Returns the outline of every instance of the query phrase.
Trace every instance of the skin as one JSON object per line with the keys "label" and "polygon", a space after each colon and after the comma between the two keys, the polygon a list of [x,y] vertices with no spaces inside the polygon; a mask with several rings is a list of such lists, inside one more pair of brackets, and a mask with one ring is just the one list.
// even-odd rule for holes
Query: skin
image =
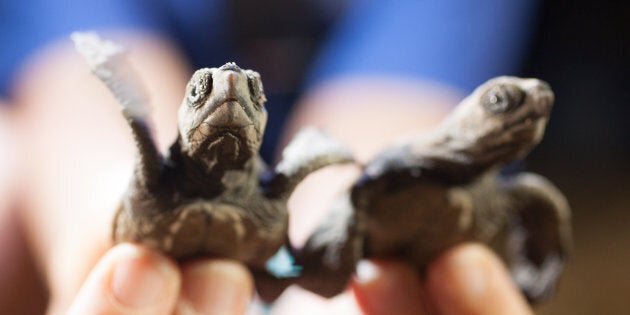
{"label": "skin", "polygon": [[[352,285],[354,294],[365,314],[459,314],[532,314],[527,303],[519,293],[499,259],[488,249],[479,245],[466,244],[454,247],[444,252],[428,266],[425,281],[417,282],[418,272],[412,266],[395,261],[380,260],[373,263],[366,275],[360,276]],[[392,301],[384,304],[377,302],[386,300]]]}
{"label": "skin", "polygon": [[[111,256],[110,232],[108,225],[121,195],[127,186],[134,159],[134,145],[114,100],[97,79],[87,74],[89,70],[72,49],[67,45],[42,51],[23,69],[20,81],[15,84],[13,104],[18,111],[12,117],[19,125],[19,149],[31,153],[19,178],[30,178],[22,186],[20,219],[24,224],[34,260],[45,278],[50,294],[48,313],[66,314],[71,305],[84,305],[83,313],[105,313],[98,302],[109,297],[97,286],[93,286],[85,279],[101,279],[98,266],[110,256],[115,262],[126,261],[119,255]],[[305,124],[317,124],[351,145],[361,160],[367,160],[393,138],[408,132],[432,126],[442,117],[445,108],[455,103],[459,94],[451,89],[438,88],[425,82],[409,82],[384,79],[367,81],[354,79],[338,80],[312,90],[297,109],[291,124],[293,130]],[[146,87],[152,101],[151,119],[156,127],[154,135],[162,152],[171,144],[177,133],[173,120],[190,72],[184,60],[171,43],[153,35],[127,32],[122,40],[130,51],[130,60]],[[295,243],[303,242],[316,221],[314,217],[324,215],[319,209],[325,209],[337,189],[347,185],[358,173],[352,167],[344,172],[320,172],[307,180],[291,198],[292,207],[301,210],[292,212],[290,234]],[[303,307],[307,305],[328,314],[339,308],[359,310],[353,296],[339,301],[312,300],[313,296],[291,289],[274,308],[282,314],[282,306],[294,302]],[[218,301],[227,299],[215,290],[194,284],[192,277],[166,277],[171,289],[168,296],[175,296],[176,305],[190,294],[218,297]],[[383,266],[379,264],[381,272],[372,282],[352,283],[352,288],[372,293],[369,298],[385,306],[393,299],[376,288],[384,288],[381,281],[400,274],[398,266]],[[493,301],[505,300],[505,313],[515,313],[524,305],[513,302],[521,296],[516,290],[494,290]],[[228,278],[220,283],[246,295],[251,282]],[[390,294],[412,292],[399,277],[392,277]],[[402,273],[416,288],[424,285],[413,274]],[[398,110],[382,109],[380,99],[389,100]],[[246,268],[230,268],[245,279],[250,279]],[[373,126],[379,122],[389,127],[385,131],[374,134]],[[211,270],[215,259],[197,261]],[[502,265],[491,265],[491,274],[501,274]],[[188,265],[172,265],[181,276]],[[361,313],[379,314],[364,304]],[[354,110],[349,104],[361,104],[363,111]],[[153,252],[141,245],[143,257]],[[136,272],[148,269],[154,264],[143,264]],[[351,115],[361,114],[361,119],[342,119]],[[239,308],[233,308],[225,314],[240,314]],[[418,295],[410,294],[405,299],[414,302]],[[239,305],[238,298],[232,297],[229,304]],[[205,278],[226,274],[209,272]],[[333,183],[326,189],[318,181]],[[494,257],[486,250],[481,257]],[[479,314],[486,305],[478,304]],[[117,314],[132,314],[128,309]],[[238,262],[228,262],[232,266],[240,266]],[[64,178],[64,184],[59,186],[59,178]],[[503,283],[511,283],[508,278],[503,277]],[[390,88],[380,89],[390,82]],[[181,285],[173,286],[173,279]],[[74,257],[71,262],[63,257]],[[64,80],[57,79],[62,72]]]}
{"label": "skin", "polygon": [[[23,225],[35,263],[50,293],[47,311],[53,314],[65,314],[87,276],[99,260],[112,245],[110,223],[122,195],[129,182],[134,160],[134,145],[116,101],[96,78],[91,75],[88,67],[66,39],[63,44],[49,47],[33,57],[22,71],[21,78],[15,85],[13,103],[15,110],[13,117],[18,129],[18,150],[29,153],[23,161],[25,167],[20,169],[18,178],[32,180],[16,182],[21,191],[19,218]],[[151,116],[156,126],[162,126],[153,134],[162,149],[172,142],[176,133],[176,124],[171,123],[178,112],[175,105],[180,102],[189,74],[183,59],[169,42],[144,34],[127,33],[125,37],[117,37],[131,49],[130,60],[134,68],[143,69],[139,74],[153,100]],[[63,257],[78,257],[77,261],[70,263]],[[162,89],[158,86],[173,86],[177,89]],[[64,80],[54,79],[63,74]]]}
{"label": "skin", "polygon": [[68,314],[84,314],[88,313],[111,314],[241,314],[245,312],[253,289],[252,277],[242,265],[227,260],[199,261],[179,266],[172,260],[160,254],[137,245],[121,244],[111,249],[92,270],[69,309]]}
{"label": "skin", "polygon": [[342,290],[359,257],[394,257],[408,261],[423,273],[431,261],[448,248],[465,241],[478,241],[492,246],[508,264],[518,285],[532,301],[541,300],[552,292],[570,248],[569,208],[563,195],[547,180],[537,175],[527,173],[504,180],[497,176],[498,169],[503,165],[526,155],[542,138],[553,100],[553,95],[547,84],[538,80],[499,76],[482,85],[468,97],[432,132],[407,138],[386,149],[367,164],[362,176],[354,185],[350,196],[339,200],[330,219],[322,224],[306,244],[300,262],[305,264],[305,275],[302,281],[306,287],[325,296],[334,296]]}
{"label": "skin", "polygon": [[[11,118],[11,110],[8,103],[0,98],[0,150],[1,154],[0,159],[0,250],[3,254],[0,258],[0,265],[2,269],[0,276],[0,307],[5,312],[11,314],[34,314],[42,312],[42,304],[45,300],[45,294],[41,286],[41,281],[36,272],[27,246],[28,242],[25,235],[23,222],[20,221],[17,206],[17,188],[15,184],[21,164],[18,158],[20,154],[16,151],[17,138],[15,123]],[[23,303],[27,295],[30,303]]]}

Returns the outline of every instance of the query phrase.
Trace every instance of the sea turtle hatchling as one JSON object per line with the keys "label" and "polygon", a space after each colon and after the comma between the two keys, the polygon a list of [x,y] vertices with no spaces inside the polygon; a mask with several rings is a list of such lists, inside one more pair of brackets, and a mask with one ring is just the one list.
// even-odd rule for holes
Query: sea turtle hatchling
{"label": "sea turtle hatchling", "polygon": [[336,206],[328,220],[321,224],[298,255],[298,262],[304,265],[304,273],[298,282],[308,289],[325,296],[332,296],[343,290],[360,257],[394,257],[403,259],[422,269],[443,250],[465,241],[478,241],[489,245],[504,259],[517,284],[531,301],[540,300],[551,292],[561,272],[571,244],[570,213],[568,203],[560,191],[542,176],[528,173],[504,177],[499,175],[499,169],[507,163],[524,157],[542,139],[554,98],[552,91],[546,83],[540,80],[511,77],[498,77],[483,84],[459,104],[441,124],[431,132],[402,140],[383,151],[366,165],[362,176]]}
{"label": "sea turtle hatchling", "polygon": [[124,58],[124,50],[115,43],[101,39],[94,33],[75,33],[73,37],[77,49],[89,62],[93,71],[108,87],[120,102],[136,143],[138,156],[132,180],[113,222],[113,238],[115,243],[125,241],[140,242],[180,260],[184,260],[201,256],[217,256],[243,261],[256,275],[266,280],[266,263],[288,240],[287,232],[288,222],[287,200],[298,183],[311,172],[327,165],[354,161],[351,152],[316,129],[305,129],[298,134],[283,152],[282,160],[273,171],[268,170],[258,154],[267,118],[263,88],[259,74],[255,71],[242,69],[232,62],[217,68],[206,68],[195,71],[187,86],[185,97],[179,111],[179,135],[166,156],[161,155],[153,141],[148,127],[144,98]]}

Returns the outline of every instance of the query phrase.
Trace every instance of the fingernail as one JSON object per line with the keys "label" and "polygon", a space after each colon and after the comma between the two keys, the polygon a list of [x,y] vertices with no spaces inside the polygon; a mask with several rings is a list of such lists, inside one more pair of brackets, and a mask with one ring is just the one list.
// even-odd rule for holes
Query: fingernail
{"label": "fingernail", "polygon": [[196,312],[203,314],[244,314],[251,298],[253,289],[253,281],[249,272],[245,267],[238,263],[226,260],[206,260],[193,263],[185,267],[183,272],[184,284],[184,294],[189,303]]}
{"label": "fingernail", "polygon": [[422,290],[418,275],[414,267],[405,263],[396,261],[373,261],[365,260],[358,263],[356,272],[356,276],[351,284],[355,299],[363,312],[367,314],[414,314],[423,313],[424,307],[421,298]]}
{"label": "fingernail", "polygon": [[130,309],[143,309],[152,308],[164,300],[166,292],[170,292],[170,286],[176,279],[176,272],[169,262],[155,254],[146,252],[144,249],[140,249],[131,245],[123,244],[118,250],[123,251],[120,255],[120,260],[115,263],[110,285],[113,297],[123,306]]}
{"label": "fingernail", "polygon": [[376,265],[368,260],[360,260],[356,267],[356,281],[360,283],[367,283],[372,281],[376,279],[381,273],[380,268]]}

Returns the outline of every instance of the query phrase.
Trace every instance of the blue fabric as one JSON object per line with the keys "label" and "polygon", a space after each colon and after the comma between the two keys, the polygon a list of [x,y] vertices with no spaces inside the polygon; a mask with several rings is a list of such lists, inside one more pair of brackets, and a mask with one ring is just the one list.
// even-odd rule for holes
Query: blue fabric
{"label": "blue fabric", "polygon": [[[354,0],[336,28],[314,66],[308,83],[312,84],[337,76],[356,74],[389,74],[434,79],[466,90],[470,90],[492,76],[515,73],[522,55],[524,39],[529,33],[535,1],[521,0],[480,0],[476,1],[456,0],[400,0],[394,1]],[[0,95],[6,95],[13,75],[25,57],[38,47],[55,39],[64,38],[73,30],[113,28],[138,28],[162,32],[176,40],[189,55],[194,66],[221,64],[232,55],[226,29],[225,1],[189,0],[29,0],[18,1],[1,1],[0,6],[0,39],[4,45],[0,52]]]}
{"label": "blue fabric", "polygon": [[[433,79],[467,91],[493,76],[513,73],[518,69],[535,2],[527,0],[441,0],[437,1],[421,0],[344,0],[350,3],[346,13],[335,26],[313,66],[306,87],[337,76],[369,74],[386,74]],[[0,1],[0,97],[7,97],[15,74],[27,56],[46,43],[65,38],[74,30],[129,29],[149,30],[169,37],[180,45],[194,67],[219,65],[237,56],[229,39],[227,1],[221,0],[21,0],[17,1]],[[276,143],[298,91],[283,94],[268,90],[270,120],[261,152],[269,161],[274,155]]]}
{"label": "blue fabric", "polygon": [[[441,0],[437,1],[421,0],[345,0],[350,3],[347,12],[335,26],[313,67],[306,87],[337,76],[369,74],[383,74],[425,78],[440,81],[467,91],[491,77],[502,74],[512,74],[516,71],[523,52],[523,39],[528,32],[535,1],[523,0]],[[180,45],[194,67],[211,66],[234,60],[235,52],[229,39],[227,1],[220,0],[22,0],[0,2],[0,79],[0,97],[8,96],[12,79],[26,57],[39,47],[55,40],[63,39],[76,30],[129,29],[149,30],[169,37]],[[271,160],[275,151],[275,146],[297,91],[282,94],[267,90],[270,118],[261,151],[264,158]]]}
{"label": "blue fabric", "polygon": [[479,0],[475,1],[447,0],[433,1],[413,0],[382,1],[378,0],[356,0],[348,11],[348,15],[340,24],[322,51],[320,59],[316,63],[308,85],[312,85],[332,77],[361,74],[382,74],[429,78],[469,91],[491,77],[503,74],[512,74],[517,70],[524,51],[525,39],[530,31],[536,1],[524,0]]}
{"label": "blue fabric", "polygon": [[[161,1],[139,0],[23,0],[21,1],[0,1],[0,39],[3,46],[0,50],[0,95],[7,96],[14,74],[26,57],[38,48],[52,41],[67,38],[71,32],[78,30],[123,29],[135,29],[155,31],[182,40],[182,45],[187,48],[195,46],[198,52],[190,55],[194,63],[206,61],[203,56],[211,55],[227,55],[224,51],[211,47],[207,43],[216,43],[222,40],[220,34],[224,28],[222,22],[223,1],[185,0],[167,0]],[[205,33],[201,36],[193,31],[203,29]],[[220,53],[213,54],[213,50]]]}

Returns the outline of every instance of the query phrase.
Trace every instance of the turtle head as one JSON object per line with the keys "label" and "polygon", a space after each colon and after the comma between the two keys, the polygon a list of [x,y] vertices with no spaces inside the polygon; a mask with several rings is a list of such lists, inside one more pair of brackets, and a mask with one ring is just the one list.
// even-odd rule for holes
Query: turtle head
{"label": "turtle head", "polygon": [[469,144],[474,143],[473,147],[479,149],[478,154],[488,155],[489,159],[499,158],[506,162],[523,157],[542,139],[551,110],[554,99],[554,95],[548,84],[543,81],[536,79],[502,76],[490,80],[479,87],[469,96],[461,102],[451,118],[449,126],[457,126],[457,131]]}
{"label": "turtle head", "polygon": [[204,163],[210,168],[218,163],[227,169],[237,169],[243,167],[244,163],[256,155],[261,145],[268,114],[263,106],[266,100],[260,76],[257,72],[250,70],[243,70],[234,63],[228,63],[218,68],[205,68],[195,71],[186,88],[186,95],[179,110],[179,129],[181,150],[190,157]]}

